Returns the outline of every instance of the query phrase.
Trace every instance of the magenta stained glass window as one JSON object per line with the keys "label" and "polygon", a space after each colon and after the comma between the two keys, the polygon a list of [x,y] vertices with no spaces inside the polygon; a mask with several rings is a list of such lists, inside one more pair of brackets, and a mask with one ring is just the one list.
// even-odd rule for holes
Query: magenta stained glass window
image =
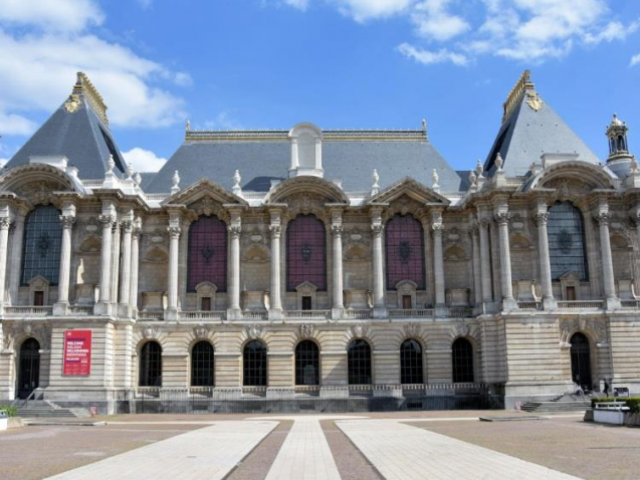
{"label": "magenta stained glass window", "polygon": [[216,285],[219,292],[226,292],[227,286],[227,229],[225,223],[214,216],[202,217],[190,225],[189,232],[188,267],[188,290],[193,293],[199,283],[207,281]]}
{"label": "magenta stained glass window", "polygon": [[306,281],[315,285],[319,291],[326,291],[326,238],[324,224],[313,215],[300,215],[287,226],[287,291],[294,291],[297,286]]}
{"label": "magenta stained glass window", "polygon": [[417,284],[417,289],[425,289],[424,237],[422,224],[411,215],[396,215],[387,223],[386,230],[387,289],[394,290],[398,282],[405,280],[411,280]]}

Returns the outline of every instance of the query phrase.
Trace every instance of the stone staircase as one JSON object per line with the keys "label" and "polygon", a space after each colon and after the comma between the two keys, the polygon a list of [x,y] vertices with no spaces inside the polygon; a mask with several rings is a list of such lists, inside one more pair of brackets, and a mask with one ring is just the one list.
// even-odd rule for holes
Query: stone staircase
{"label": "stone staircase", "polygon": [[18,416],[25,418],[52,419],[61,419],[82,418],[90,416],[88,410],[72,408],[74,409],[62,408],[52,402],[44,400],[33,400],[22,406],[18,406]]}
{"label": "stone staircase", "polygon": [[563,395],[545,402],[527,402],[522,405],[521,410],[532,413],[561,413],[584,412],[591,408],[590,398],[573,395]]}

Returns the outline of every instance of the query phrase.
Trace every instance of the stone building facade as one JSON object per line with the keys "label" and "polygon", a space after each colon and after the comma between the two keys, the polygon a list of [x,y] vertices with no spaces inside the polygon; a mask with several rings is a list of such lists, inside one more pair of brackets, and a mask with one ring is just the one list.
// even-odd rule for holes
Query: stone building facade
{"label": "stone building facade", "polygon": [[526,71],[505,101],[503,122],[484,164],[466,172],[453,171],[431,144],[425,128],[407,131],[329,131],[304,122],[287,131],[193,131],[188,123],[184,142],[158,174],[140,174],[127,167],[109,129],[104,101],[85,75],[80,73],[71,95],[4,168],[0,184],[0,401],[36,394],[65,405],[97,405],[107,412],[150,391],[204,391],[270,398],[376,396],[401,398],[438,387],[450,392],[483,384],[505,398],[508,408],[517,401],[553,398],[575,389],[598,390],[604,380],[640,394],[640,304],[636,293],[640,280],[640,170],[627,145],[627,126],[615,117],[606,132],[611,154],[602,163],[538,94]]}

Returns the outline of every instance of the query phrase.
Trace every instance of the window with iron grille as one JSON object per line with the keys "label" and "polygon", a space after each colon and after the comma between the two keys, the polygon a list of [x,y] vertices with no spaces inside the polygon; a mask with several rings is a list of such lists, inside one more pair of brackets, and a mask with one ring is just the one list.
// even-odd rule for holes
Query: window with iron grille
{"label": "window with iron grille", "polygon": [[22,266],[21,284],[25,285],[36,276],[41,276],[47,279],[51,285],[57,285],[59,280],[59,269],[61,248],[62,230],[60,219],[61,212],[53,206],[37,206],[27,217],[25,221]]}
{"label": "window with iron grille", "polygon": [[191,354],[191,386],[198,387],[205,387],[214,386],[214,347],[207,341],[200,341],[193,346]]}
{"label": "window with iron grille", "polygon": [[308,340],[302,340],[297,346],[295,351],[296,381],[296,385],[319,385],[319,380],[320,363],[319,358],[319,349],[315,342]]}
{"label": "window with iron grille", "polygon": [[188,288],[189,292],[195,292],[196,286],[202,282],[207,281],[216,285],[219,292],[226,292],[227,286],[227,229],[225,223],[214,216],[202,216],[189,227],[188,266]]}
{"label": "window with iron grille", "polygon": [[294,291],[297,286],[306,281],[315,285],[318,291],[326,291],[327,287],[326,272],[326,236],[324,224],[313,215],[299,215],[287,225],[287,291]]}
{"label": "window with iron grille", "polygon": [[261,342],[257,340],[253,340],[245,346],[243,354],[243,386],[267,386],[267,350],[265,345]]}
{"label": "window with iron grille", "polygon": [[583,218],[579,209],[569,202],[558,202],[549,209],[548,226],[549,251],[552,279],[557,280],[568,272],[572,272],[582,280],[588,280],[588,272],[586,260],[586,252],[584,236]]}
{"label": "window with iron grille", "polygon": [[425,289],[424,237],[422,224],[410,214],[408,215],[395,215],[386,225],[386,247],[387,289],[395,290],[397,283],[404,280],[410,280],[416,283],[419,290]]}
{"label": "window with iron grille", "polygon": [[162,348],[157,342],[151,341],[143,345],[140,352],[139,365],[139,385],[142,387],[158,387],[162,386]]}
{"label": "window with iron grille", "polygon": [[372,383],[372,376],[371,349],[369,343],[361,339],[356,339],[351,342],[348,347],[348,376],[350,385],[367,385]]}
{"label": "window with iron grille", "polygon": [[474,383],[473,349],[472,345],[469,340],[462,338],[457,338],[452,345],[452,359],[453,383]]}
{"label": "window with iron grille", "polygon": [[423,363],[422,346],[416,339],[407,339],[402,344],[400,350],[401,382],[403,384],[424,384],[423,371]]}

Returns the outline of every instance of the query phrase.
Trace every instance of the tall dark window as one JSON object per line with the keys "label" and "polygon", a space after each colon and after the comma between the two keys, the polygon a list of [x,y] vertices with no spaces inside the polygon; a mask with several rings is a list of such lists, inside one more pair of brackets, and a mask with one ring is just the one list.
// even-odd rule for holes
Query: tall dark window
{"label": "tall dark window", "polygon": [[37,276],[45,277],[52,285],[57,285],[59,278],[59,270],[61,246],[62,230],[60,219],[60,211],[52,206],[37,206],[27,217],[25,221],[21,284],[26,286],[30,280]]}
{"label": "tall dark window", "polygon": [[205,387],[214,386],[214,350],[212,344],[206,341],[200,341],[193,346],[191,356],[191,385],[195,387],[197,386],[201,386]]}
{"label": "tall dark window", "polygon": [[324,224],[313,215],[299,215],[287,225],[287,291],[294,291],[297,286],[306,281],[315,285],[319,291],[326,291],[327,287],[326,270],[326,237]]}
{"label": "tall dark window", "polygon": [[575,333],[571,338],[570,342],[571,346],[571,356],[572,378],[574,383],[581,386],[584,390],[589,391],[592,389],[591,361],[590,356],[590,346],[588,338],[583,333]]}
{"label": "tall dark window", "polygon": [[386,232],[387,288],[391,290],[395,289],[397,283],[404,280],[410,280],[416,283],[418,289],[425,289],[425,273],[423,227],[420,222],[411,215],[396,215],[387,223]]}
{"label": "tall dark window", "polygon": [[453,380],[454,383],[470,383],[474,382],[473,347],[469,340],[462,338],[458,338],[453,342],[452,349],[452,358]]}
{"label": "tall dark window", "polygon": [[420,384],[424,383],[423,372],[423,363],[422,346],[416,339],[407,339],[402,344],[400,350],[401,382],[403,384]]}
{"label": "tall dark window", "polygon": [[245,347],[243,354],[243,385],[248,386],[267,386],[267,350],[265,345],[261,342],[257,340],[250,341]]}
{"label": "tall dark window", "polygon": [[319,372],[320,368],[319,353],[319,349],[315,342],[308,340],[302,340],[297,346],[295,351],[296,385],[319,385]]}
{"label": "tall dark window", "polygon": [[142,387],[158,387],[162,386],[162,347],[157,342],[151,341],[143,345],[140,352],[139,367],[139,385]]}
{"label": "tall dark window", "polygon": [[568,272],[572,272],[582,280],[588,280],[588,272],[586,260],[583,220],[581,212],[571,202],[558,202],[549,209],[548,227],[549,249],[552,278],[556,280]]}
{"label": "tall dark window", "polygon": [[19,357],[18,390],[18,398],[25,399],[39,386],[40,368],[40,346],[37,340],[30,338],[23,342],[20,348]]}
{"label": "tall dark window", "polygon": [[351,342],[348,347],[348,377],[350,385],[367,385],[372,383],[372,378],[371,349],[369,343],[361,339],[356,339]]}
{"label": "tall dark window", "polygon": [[227,229],[225,223],[214,216],[203,216],[190,225],[189,232],[188,267],[188,290],[194,292],[197,285],[202,282],[207,281],[216,285],[218,291],[225,292],[227,288]]}

